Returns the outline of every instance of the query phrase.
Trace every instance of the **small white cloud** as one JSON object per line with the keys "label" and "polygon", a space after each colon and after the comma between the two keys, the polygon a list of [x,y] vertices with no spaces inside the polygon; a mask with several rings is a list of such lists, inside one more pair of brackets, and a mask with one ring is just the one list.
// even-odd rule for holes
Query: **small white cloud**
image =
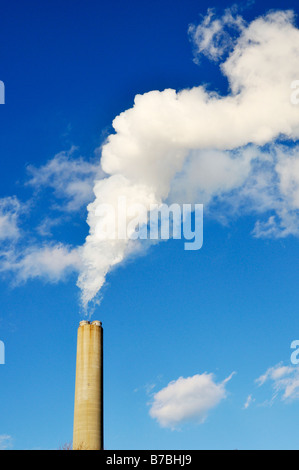
{"label": "small white cloud", "polygon": [[294,400],[299,399],[299,367],[291,366],[284,366],[280,363],[275,366],[270,368],[262,375],[256,379],[256,383],[260,386],[264,385],[266,382],[270,382],[273,390],[273,394],[271,402],[273,402],[276,398],[280,396],[281,400],[286,401],[286,400],[290,401]]}
{"label": "small white cloud", "polygon": [[251,396],[253,395],[250,395],[248,396],[243,408],[246,409],[250,408],[248,407],[256,400]]}
{"label": "small white cloud", "polygon": [[151,395],[152,391],[156,386],[156,384],[149,383],[147,384],[143,385],[145,386],[135,388],[134,391],[135,393],[141,391],[141,390],[145,391],[146,395]]}
{"label": "small white cloud", "polygon": [[19,216],[22,211],[21,203],[19,201],[16,197],[9,197],[0,199],[0,240],[17,239],[20,234],[18,223]]}
{"label": "small white cloud", "polygon": [[289,375],[293,372],[293,368],[289,366],[283,366],[280,364],[270,368],[262,375],[258,378],[257,377],[256,381],[259,385],[260,386],[264,384],[269,379],[275,382],[275,381],[279,380],[284,377],[284,376]]}
{"label": "small white cloud", "polygon": [[174,429],[179,425],[189,421],[199,423],[203,423],[205,420],[209,411],[220,403],[227,395],[225,385],[231,378],[233,374],[220,383],[215,383],[213,374],[204,373],[185,378],[181,377],[175,381],[170,382],[165,388],[154,394],[153,399],[149,413],[151,417],[157,420],[160,426]]}
{"label": "small white cloud", "polygon": [[60,243],[53,245],[45,245],[41,247],[31,246],[21,254],[17,255],[11,251],[0,253],[0,271],[5,272],[12,272],[16,277],[16,282],[23,282],[33,278],[40,278],[52,282],[57,282],[64,278],[66,274],[70,272],[79,271],[80,261],[79,249],[70,247]]}
{"label": "small white cloud", "polygon": [[49,217],[44,218],[42,222],[38,225],[36,229],[38,234],[44,237],[51,236],[52,236],[52,230],[53,228],[58,226],[67,221],[67,216],[63,215],[65,216],[57,217],[53,218]]}
{"label": "small white cloud", "polygon": [[233,8],[226,9],[222,17],[216,17],[214,10],[210,8],[200,24],[196,26],[192,24],[189,28],[189,33],[196,48],[196,63],[198,60],[198,56],[202,54],[206,56],[211,60],[217,61],[232,49],[235,43],[233,36],[233,30],[239,32],[243,30],[246,24],[243,18],[237,14],[237,10],[234,6]]}
{"label": "small white cloud", "polygon": [[6,450],[11,448],[12,446],[12,437],[9,435],[2,434],[4,435],[0,435],[0,450]]}
{"label": "small white cloud", "polygon": [[30,178],[27,184],[33,187],[37,190],[48,188],[52,189],[56,198],[61,201],[54,207],[66,212],[72,212],[78,210],[92,200],[93,194],[93,187],[95,176],[98,180],[102,177],[103,173],[98,162],[92,162],[85,160],[81,157],[75,158],[74,155],[77,147],[73,147],[68,151],[62,151],[56,155],[44,165],[38,168],[30,164],[27,168]]}

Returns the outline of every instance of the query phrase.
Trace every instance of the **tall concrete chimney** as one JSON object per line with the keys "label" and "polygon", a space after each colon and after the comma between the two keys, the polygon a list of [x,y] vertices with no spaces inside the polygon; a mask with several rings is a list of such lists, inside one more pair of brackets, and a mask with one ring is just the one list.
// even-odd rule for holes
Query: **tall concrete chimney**
{"label": "tall concrete chimney", "polygon": [[81,321],[78,329],[77,344],[76,376],[73,439],[73,450],[103,450],[103,331],[101,322],[97,321]]}

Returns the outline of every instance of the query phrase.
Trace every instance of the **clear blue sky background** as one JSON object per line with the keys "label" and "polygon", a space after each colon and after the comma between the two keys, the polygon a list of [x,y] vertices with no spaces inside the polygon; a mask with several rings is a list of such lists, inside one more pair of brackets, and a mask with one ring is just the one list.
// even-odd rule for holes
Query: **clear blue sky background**
{"label": "clear blue sky background", "polygon": [[[204,247],[198,252],[183,251],[183,241],[172,240],[153,249],[146,255],[110,274],[102,303],[92,318],[103,321],[105,337],[105,445],[107,449],[197,449],[298,448],[298,401],[288,404],[278,400],[271,406],[261,406],[271,395],[271,389],[258,390],[254,380],[280,361],[290,365],[290,342],[299,337],[298,312],[298,240],[291,238],[280,240],[253,239],[251,233],[255,221],[246,216],[226,227],[206,219],[204,225]],[[227,85],[217,66],[205,60],[199,66],[193,62],[192,47],[187,32],[189,23],[196,23],[209,7],[224,7],[223,3],[190,0],[114,1],[13,1],[0,2],[0,78],[6,84],[6,104],[0,107],[1,198],[15,194],[22,200],[30,199],[32,192],[25,184],[27,164],[43,165],[57,153],[76,145],[87,160],[110,131],[113,117],[132,106],[135,94],[157,89],[180,89],[208,82],[211,88],[225,93]],[[11,436],[10,446],[16,449],[53,449],[71,440],[74,398],[76,335],[79,320],[78,293],[75,275],[56,285],[34,280],[13,288],[10,281],[3,276],[0,286],[0,338],[6,345],[6,365],[0,365],[0,435]],[[148,385],[155,384],[158,390],[179,377],[200,374],[206,371],[214,373],[217,381],[222,381],[233,371],[238,372],[227,385],[228,397],[210,412],[205,423],[200,425],[185,425],[180,432],[161,428],[148,414],[150,397],[146,391]],[[60,241],[82,245],[87,234],[86,215],[84,210],[77,215],[76,223],[58,227],[55,235]],[[298,12],[297,1],[256,2],[243,11],[243,15],[249,21],[271,8],[291,8]],[[38,202],[38,210],[27,223],[34,225],[49,208],[47,195]],[[247,410],[242,409],[249,393],[257,399]]]}

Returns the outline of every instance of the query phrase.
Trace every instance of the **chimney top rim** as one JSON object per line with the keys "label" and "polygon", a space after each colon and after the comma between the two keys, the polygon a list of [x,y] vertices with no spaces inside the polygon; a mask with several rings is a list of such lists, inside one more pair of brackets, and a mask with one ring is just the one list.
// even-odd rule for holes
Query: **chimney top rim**
{"label": "chimney top rim", "polygon": [[87,325],[91,325],[102,326],[102,322],[97,320],[90,322],[92,321],[85,320],[81,320],[83,321],[80,321],[79,325],[82,326]]}

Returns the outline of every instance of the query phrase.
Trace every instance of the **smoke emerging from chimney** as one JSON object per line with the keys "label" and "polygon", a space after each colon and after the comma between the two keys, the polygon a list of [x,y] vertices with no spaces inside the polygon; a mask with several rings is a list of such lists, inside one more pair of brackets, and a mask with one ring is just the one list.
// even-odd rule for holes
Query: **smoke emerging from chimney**
{"label": "smoke emerging from chimney", "polygon": [[[220,64],[220,69],[229,82],[230,92],[225,96],[208,91],[203,85],[177,92],[172,89],[153,91],[135,97],[134,106],[116,117],[113,122],[114,134],[109,136],[102,148],[101,165],[106,177],[94,183],[95,201],[89,204],[87,222],[90,229],[81,253],[83,265],[78,281],[82,294],[82,304],[86,310],[91,301],[96,299],[110,270],[140,250],[140,243],[129,238],[101,240],[98,236],[98,226],[104,222],[103,216],[97,216],[97,209],[102,203],[110,204],[116,207],[119,197],[125,197],[129,202],[141,204],[149,211],[152,204],[171,203],[203,203],[208,210],[214,200],[227,201],[235,208],[246,200],[249,207],[259,213],[273,210],[274,214],[265,222],[257,222],[253,232],[257,236],[270,235],[285,236],[291,233],[297,235],[299,224],[294,214],[299,207],[299,148],[295,147],[299,134],[299,107],[291,103],[291,85],[299,76],[299,32],[294,23],[294,14],[289,11],[276,11],[257,19],[248,25],[238,15],[234,24],[232,15],[228,18],[228,12],[221,18],[214,21],[210,11],[200,25],[191,27],[190,32],[199,52],[215,60],[221,60],[224,49],[230,48],[227,58]],[[225,44],[218,40],[228,41],[227,29],[231,25],[239,35]],[[226,34],[221,37],[221,30],[225,26]]]}

